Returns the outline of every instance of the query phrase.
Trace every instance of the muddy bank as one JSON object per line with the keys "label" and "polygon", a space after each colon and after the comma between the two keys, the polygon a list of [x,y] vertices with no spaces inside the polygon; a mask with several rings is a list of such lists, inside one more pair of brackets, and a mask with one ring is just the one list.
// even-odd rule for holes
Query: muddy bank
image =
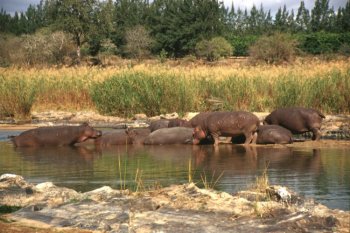
{"label": "muddy bank", "polygon": [[7,230],[29,227],[48,230],[54,232],[59,229],[68,230],[76,229],[82,232],[89,231],[112,232],[347,232],[350,228],[350,212],[330,209],[311,200],[306,200],[284,187],[274,186],[244,191],[233,194],[211,190],[200,189],[192,183],[167,187],[143,192],[131,192],[127,190],[115,190],[105,186],[89,192],[79,193],[71,189],[56,186],[49,182],[34,185],[25,181],[22,177],[14,175],[2,175],[0,179],[0,206],[21,206],[18,211],[0,216],[2,220],[9,223],[1,223],[1,232],[12,232]]}

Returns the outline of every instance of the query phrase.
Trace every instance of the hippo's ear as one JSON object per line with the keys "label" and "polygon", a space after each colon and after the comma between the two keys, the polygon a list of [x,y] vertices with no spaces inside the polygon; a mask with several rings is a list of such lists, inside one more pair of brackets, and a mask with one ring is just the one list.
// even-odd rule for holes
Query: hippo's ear
{"label": "hippo's ear", "polygon": [[83,124],[82,122],[82,126],[89,126],[88,122],[84,122]]}

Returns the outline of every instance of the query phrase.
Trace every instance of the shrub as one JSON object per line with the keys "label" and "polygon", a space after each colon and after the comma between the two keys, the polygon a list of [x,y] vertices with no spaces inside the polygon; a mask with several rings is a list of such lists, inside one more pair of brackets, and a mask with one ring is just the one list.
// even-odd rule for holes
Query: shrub
{"label": "shrub", "polygon": [[21,120],[30,118],[30,112],[36,97],[37,91],[37,85],[38,83],[30,79],[23,78],[19,77],[13,77],[7,78],[3,76],[0,76],[0,116],[4,117],[11,116],[17,119]]}
{"label": "shrub", "polygon": [[203,40],[197,43],[195,48],[197,56],[200,57],[204,57],[209,61],[215,61],[222,57],[226,57],[232,54],[233,49],[231,45],[227,42],[227,40],[222,37],[215,37],[210,40]]}
{"label": "shrub", "polygon": [[248,35],[244,36],[231,36],[229,41],[234,49],[233,54],[235,56],[248,56],[249,54],[249,47],[255,43],[255,42],[258,38],[258,36],[254,35]]}
{"label": "shrub", "polygon": [[280,33],[276,33],[270,36],[263,36],[258,39],[249,49],[250,61],[254,63],[263,62],[269,64],[280,64],[286,62],[291,62],[294,60],[296,51],[296,41],[292,39],[289,35]]}

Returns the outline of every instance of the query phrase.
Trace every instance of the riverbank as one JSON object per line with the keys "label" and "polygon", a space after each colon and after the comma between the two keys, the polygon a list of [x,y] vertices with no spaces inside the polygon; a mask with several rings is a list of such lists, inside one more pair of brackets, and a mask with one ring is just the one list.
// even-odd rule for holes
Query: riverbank
{"label": "riverbank", "polygon": [[[20,122],[17,121],[12,118],[4,119],[0,121],[0,129],[9,130],[27,130],[33,128],[44,126],[65,125],[77,125],[87,121],[91,126],[101,128],[110,128],[117,129],[129,127],[133,128],[142,127],[147,127],[152,120],[163,119],[170,119],[179,118],[179,114],[175,112],[173,113],[159,115],[150,117],[144,114],[136,114],[131,118],[125,118],[113,116],[105,116],[92,111],[80,111],[76,112],[60,111],[45,111],[41,112],[33,112],[30,121]],[[350,115],[342,114],[337,115],[326,115],[326,117],[323,121],[321,129],[322,139],[350,139]],[[262,121],[270,113],[266,112],[253,112]],[[181,118],[187,120],[191,119],[196,113],[192,112],[188,112]],[[311,132],[310,135],[303,135],[311,138]]]}
{"label": "riverbank", "polygon": [[27,182],[22,177],[13,175],[0,176],[0,205],[13,206],[21,206],[21,210],[8,214],[2,215],[1,232],[11,232],[11,228],[20,230],[14,232],[25,232],[20,229],[37,229],[40,232],[62,232],[72,232],[76,229],[80,232],[96,231],[101,232],[239,232],[347,232],[350,227],[350,211],[332,210],[311,200],[305,199],[287,188],[278,186],[267,186],[239,192],[234,194],[204,189],[200,189],[193,183],[173,186],[141,192],[131,192],[127,190],[115,190],[105,186],[89,192],[79,193],[71,189],[56,186],[49,182],[35,185]]}

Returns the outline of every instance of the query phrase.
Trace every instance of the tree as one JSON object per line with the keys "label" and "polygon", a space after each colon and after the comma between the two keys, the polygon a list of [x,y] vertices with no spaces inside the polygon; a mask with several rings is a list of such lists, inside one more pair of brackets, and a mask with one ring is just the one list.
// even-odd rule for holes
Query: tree
{"label": "tree", "polygon": [[311,30],[315,32],[318,31],[325,30],[328,28],[329,22],[330,9],[329,8],[329,0],[315,0],[315,5],[311,12]]}
{"label": "tree", "polygon": [[276,30],[280,31],[285,32],[288,30],[288,12],[286,8],[286,5],[283,5],[283,11],[281,7],[280,7],[277,12],[275,18],[275,24]]}
{"label": "tree", "polygon": [[66,32],[71,33],[75,42],[77,49],[76,48],[77,58],[77,63],[80,63],[81,55],[80,50],[82,45],[88,41],[88,37],[93,24],[93,19],[94,9],[96,6],[96,0],[58,0],[57,3],[58,10],[57,14],[57,18],[55,22],[58,28],[60,28]]}
{"label": "tree", "polygon": [[305,8],[305,6],[304,1],[301,1],[298,10],[296,18],[296,30],[304,32],[308,30],[310,22],[310,15],[308,9]]}
{"label": "tree", "polygon": [[153,41],[149,35],[149,33],[143,26],[139,25],[125,31],[127,32],[126,33],[125,38],[126,41],[125,52],[130,56],[140,59],[150,54],[150,51]]}

